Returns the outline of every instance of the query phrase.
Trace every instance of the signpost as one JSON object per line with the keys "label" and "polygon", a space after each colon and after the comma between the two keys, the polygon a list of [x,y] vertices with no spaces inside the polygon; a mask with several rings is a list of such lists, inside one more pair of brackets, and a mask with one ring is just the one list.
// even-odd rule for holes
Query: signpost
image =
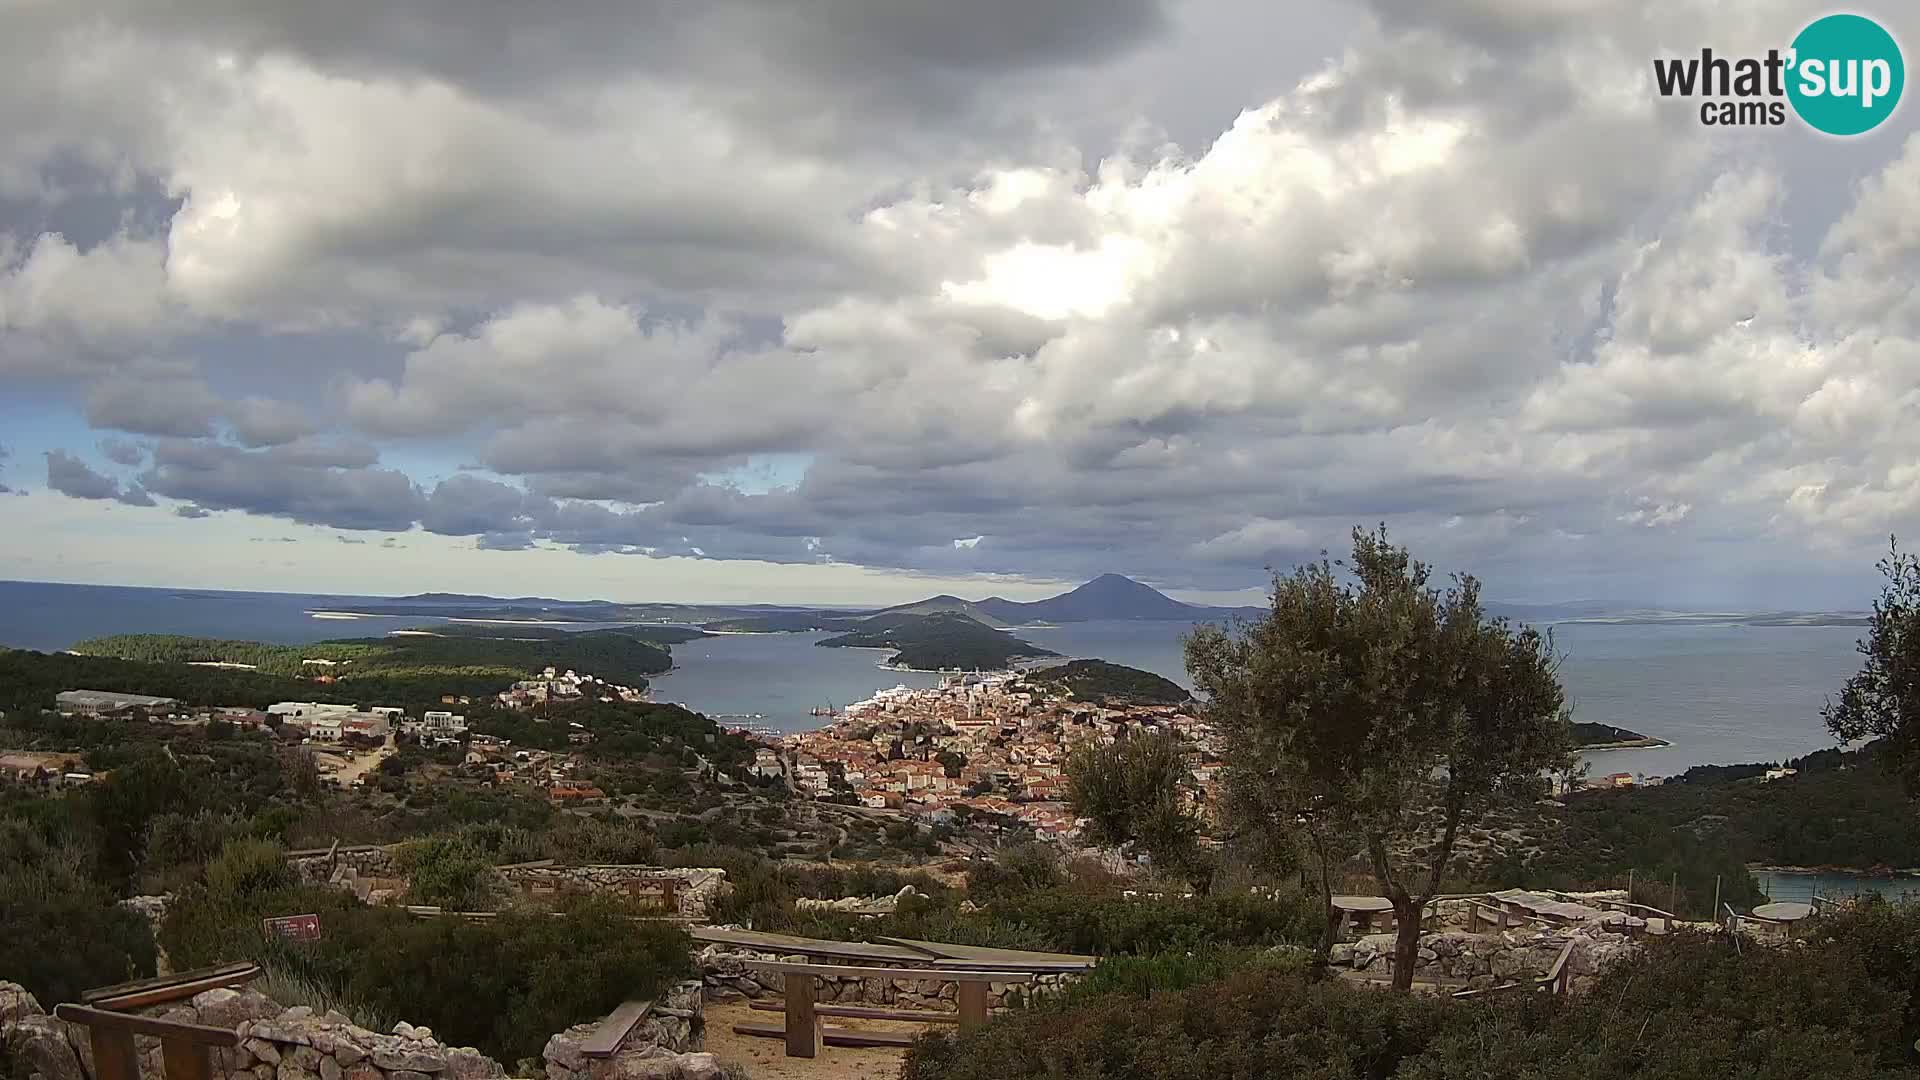
{"label": "signpost", "polygon": [[319,921],[317,913],[263,919],[263,931],[269,937],[277,936],[292,942],[308,942],[320,940],[321,934]]}

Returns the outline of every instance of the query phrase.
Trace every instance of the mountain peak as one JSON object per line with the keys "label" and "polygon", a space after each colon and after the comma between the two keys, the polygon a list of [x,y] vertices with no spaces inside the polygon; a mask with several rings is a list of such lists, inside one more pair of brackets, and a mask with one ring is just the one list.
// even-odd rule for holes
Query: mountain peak
{"label": "mountain peak", "polygon": [[1074,622],[1104,620],[1196,619],[1203,610],[1169,598],[1151,587],[1120,574],[1107,572],[1070,591],[1048,599],[1029,603],[1016,603],[997,598],[982,601],[976,606],[997,618],[1012,622]]}

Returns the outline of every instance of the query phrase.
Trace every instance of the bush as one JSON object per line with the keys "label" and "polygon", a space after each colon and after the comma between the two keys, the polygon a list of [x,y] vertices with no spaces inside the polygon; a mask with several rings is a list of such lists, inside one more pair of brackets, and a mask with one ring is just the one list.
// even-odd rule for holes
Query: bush
{"label": "bush", "polygon": [[591,901],[571,906],[562,918],[527,912],[507,912],[489,923],[447,918],[409,921],[395,928],[359,957],[346,984],[348,997],[385,1012],[428,1025],[448,1044],[477,1046],[503,1062],[538,1056],[549,1035],[574,1024],[600,1017],[627,999],[653,997],[673,980],[692,974],[687,934],[664,923],[630,921],[627,907],[607,901]]}
{"label": "bush", "polygon": [[1533,993],[1464,1001],[1384,993],[1333,980],[1312,982],[1297,959],[1200,952],[1108,961],[1076,989],[969,1033],[930,1035],[909,1051],[903,1080],[1018,1080],[1059,1076],[1085,1080],[1185,1080],[1201,1076],[1482,1080],[1488,1078],[1599,1080],[1634,1077],[1682,1080],[1722,1076],[1762,1080],[1915,1078],[1916,1003],[1920,981],[1920,910],[1870,904],[1860,912],[1827,920],[1806,943],[1791,948],[1735,947],[1726,938],[1687,934],[1652,941],[1641,953],[1608,969],[1583,997],[1571,1002]]}
{"label": "bush", "polygon": [[19,982],[50,1010],[57,1003],[77,1001],[82,990],[154,974],[155,944],[144,918],[117,906],[112,896],[89,876],[92,853],[73,845],[54,846],[21,821],[0,821],[0,976]]}
{"label": "bush", "polygon": [[1125,1078],[1132,1080],[1190,1080],[1195,1077],[1384,1077],[1438,1034],[1452,1011],[1449,1002],[1398,994],[1356,991],[1338,983],[1313,983],[1287,970],[1252,966],[1208,985],[1141,998],[1122,993],[1034,1007],[967,1034],[930,1033],[909,1050],[901,1080],[1017,1080],[1024,1077]]}
{"label": "bush", "polygon": [[217,903],[243,904],[256,897],[289,887],[294,883],[294,876],[287,864],[285,850],[272,841],[247,838],[227,839],[218,855],[206,865],[206,882],[212,900]]}
{"label": "bush", "polygon": [[464,839],[436,837],[407,845],[400,853],[400,861],[408,877],[408,899],[415,904],[434,905],[460,911],[486,910],[492,906],[496,877],[491,860],[477,847]]}

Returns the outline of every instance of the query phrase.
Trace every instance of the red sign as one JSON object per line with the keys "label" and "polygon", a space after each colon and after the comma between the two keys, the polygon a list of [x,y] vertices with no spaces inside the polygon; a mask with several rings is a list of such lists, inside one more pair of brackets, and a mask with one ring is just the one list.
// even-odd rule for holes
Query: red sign
{"label": "red sign", "polygon": [[269,918],[263,920],[263,929],[268,937],[278,936],[290,941],[300,942],[317,941],[321,936],[318,914],[303,914],[283,917]]}

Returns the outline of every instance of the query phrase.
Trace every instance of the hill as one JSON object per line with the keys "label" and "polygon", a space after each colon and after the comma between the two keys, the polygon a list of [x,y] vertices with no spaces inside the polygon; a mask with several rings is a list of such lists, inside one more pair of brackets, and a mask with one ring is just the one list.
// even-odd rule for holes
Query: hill
{"label": "hill", "polygon": [[1104,574],[1070,591],[1041,601],[1019,602],[994,597],[978,602],[976,607],[990,616],[1009,624],[1111,620],[1195,620],[1218,614],[1218,610],[1179,602],[1150,587],[1118,574]]}
{"label": "hill", "polygon": [[877,615],[861,624],[856,631],[815,642],[822,647],[886,648],[896,650],[889,662],[894,666],[922,670],[960,669],[965,670],[997,670],[1009,667],[1014,660],[1048,657],[1056,654],[955,612],[937,612],[925,615],[905,614]]}
{"label": "hill", "polygon": [[944,594],[913,603],[900,605],[875,612],[873,617],[900,614],[923,615],[937,613],[957,613],[989,627],[1003,629],[1008,625],[988,612],[980,605],[949,594]]}
{"label": "hill", "polygon": [[1080,659],[1065,664],[1037,669],[1026,676],[1025,681],[1041,689],[1062,692],[1078,700],[1099,702],[1104,704],[1177,705],[1189,700],[1192,694],[1176,683],[1151,672],[1095,659]]}
{"label": "hill", "polygon": [[[71,648],[74,654],[165,664],[242,664],[263,674],[294,677],[322,672],[336,679],[343,694],[352,683],[370,679],[402,677],[415,680],[457,676],[463,685],[480,678],[499,688],[549,665],[589,673],[626,686],[645,687],[647,676],[667,671],[673,663],[668,649],[638,636],[655,630],[606,629],[567,633],[548,628],[472,626],[441,634],[440,628],[382,637],[328,640],[299,646],[169,635],[118,635],[82,641]],[[308,660],[326,660],[329,664],[308,664]]]}

